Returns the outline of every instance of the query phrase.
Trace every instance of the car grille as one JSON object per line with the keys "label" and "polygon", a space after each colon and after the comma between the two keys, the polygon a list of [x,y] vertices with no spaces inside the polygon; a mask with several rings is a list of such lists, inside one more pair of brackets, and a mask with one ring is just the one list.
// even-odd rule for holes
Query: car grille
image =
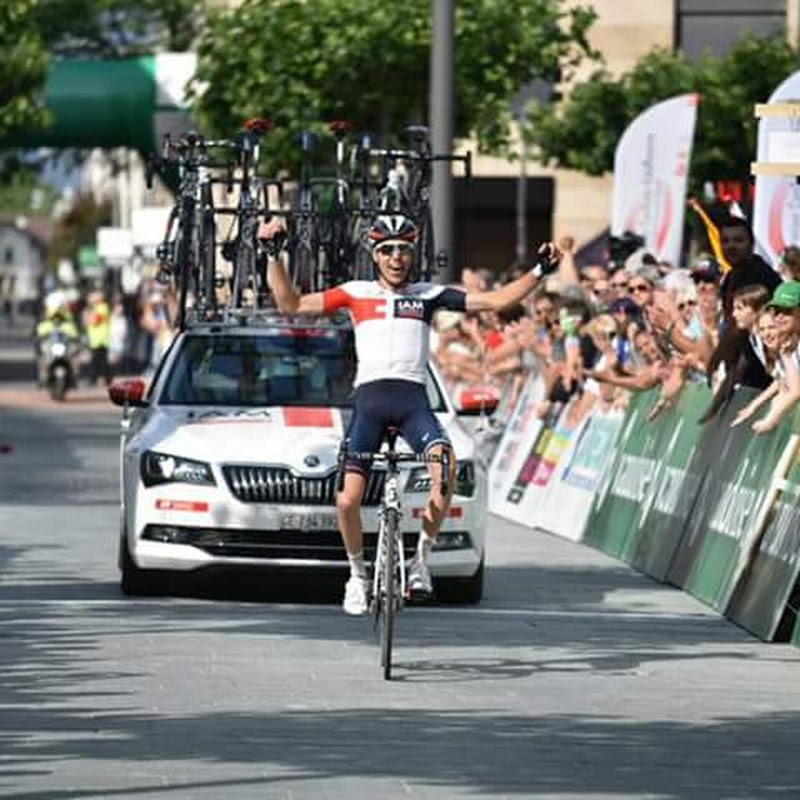
{"label": "car grille", "polygon": [[[335,497],[337,474],[335,470],[327,475],[318,477],[306,477],[296,475],[286,468],[269,466],[249,465],[224,465],[222,469],[225,480],[231,492],[238,500],[248,503],[297,504],[301,505],[330,506],[335,505]],[[364,506],[377,506],[381,502],[386,472],[373,470],[368,479],[363,501]]]}
{"label": "car grille", "polygon": [[[286,529],[276,530],[208,528],[194,528],[179,526],[147,525],[142,537],[146,540],[191,545],[217,557],[265,559],[285,559],[330,562],[331,566],[335,564],[347,564],[347,559],[339,532],[335,530],[299,531]],[[364,532],[364,555],[367,562],[372,563],[377,538],[377,534],[373,532]],[[407,561],[411,559],[415,551],[418,534],[414,532],[404,532],[404,553]]]}

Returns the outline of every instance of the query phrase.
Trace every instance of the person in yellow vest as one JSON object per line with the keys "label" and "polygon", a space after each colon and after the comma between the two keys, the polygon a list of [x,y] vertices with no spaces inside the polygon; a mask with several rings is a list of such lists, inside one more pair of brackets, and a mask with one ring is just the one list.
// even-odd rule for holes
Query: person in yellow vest
{"label": "person in yellow vest", "polygon": [[111,316],[110,309],[101,291],[93,291],[88,295],[86,307],[84,311],[84,328],[91,355],[90,370],[90,380],[94,386],[101,377],[107,386],[110,382],[111,377],[108,357],[111,335],[110,320]]}
{"label": "person in yellow vest", "polygon": [[[51,304],[45,308],[45,315],[38,323],[35,330],[36,348],[37,373],[39,386],[44,387],[47,382],[47,375],[50,362],[50,357],[46,347],[47,340],[56,332],[63,334],[70,345],[70,349],[74,351],[80,339],[80,333],[66,305]],[[73,375],[76,366],[73,362]]]}

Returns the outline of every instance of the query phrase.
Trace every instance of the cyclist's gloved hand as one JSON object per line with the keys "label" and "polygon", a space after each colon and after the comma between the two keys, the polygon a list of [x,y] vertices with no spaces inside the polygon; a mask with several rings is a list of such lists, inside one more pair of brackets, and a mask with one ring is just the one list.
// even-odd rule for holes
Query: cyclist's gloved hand
{"label": "cyclist's gloved hand", "polygon": [[561,254],[553,243],[548,242],[543,244],[539,249],[536,262],[532,271],[537,278],[542,278],[554,272],[558,267]]}
{"label": "cyclist's gloved hand", "polygon": [[270,258],[277,258],[280,253],[284,248],[287,240],[287,235],[285,231],[280,231],[268,239],[261,238],[259,241],[262,249]]}
{"label": "cyclist's gloved hand", "polygon": [[285,245],[287,240],[287,235],[284,221],[279,217],[273,217],[261,225],[258,232],[258,239],[262,249],[268,256],[276,258]]}

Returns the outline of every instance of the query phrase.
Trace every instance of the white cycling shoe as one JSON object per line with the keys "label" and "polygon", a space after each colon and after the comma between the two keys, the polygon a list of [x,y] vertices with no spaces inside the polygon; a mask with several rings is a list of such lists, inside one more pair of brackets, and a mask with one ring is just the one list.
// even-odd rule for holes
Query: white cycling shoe
{"label": "white cycling shoe", "polygon": [[364,615],[368,610],[368,585],[366,580],[355,576],[351,576],[346,583],[343,604],[343,608],[344,612],[350,615]]}
{"label": "white cycling shoe", "polygon": [[410,597],[414,597],[425,598],[433,595],[433,590],[432,581],[428,567],[425,561],[417,554],[410,563],[408,571],[407,586],[408,593]]}

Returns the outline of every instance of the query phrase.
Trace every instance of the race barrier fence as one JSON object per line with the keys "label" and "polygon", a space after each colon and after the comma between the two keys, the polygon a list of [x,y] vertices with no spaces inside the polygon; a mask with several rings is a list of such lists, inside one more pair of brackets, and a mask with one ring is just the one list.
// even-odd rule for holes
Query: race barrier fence
{"label": "race barrier fence", "polygon": [[754,435],[749,421],[732,429],[731,420],[753,398],[752,390],[740,389],[714,421],[704,425],[697,422],[711,402],[711,391],[702,384],[687,384],[668,409],[657,409],[658,390],[632,394],[625,411],[607,407],[595,396],[586,394],[543,410],[544,384],[540,375],[530,374],[492,458],[489,473],[489,510],[509,520],[590,545],[663,582],[680,587],[764,640],[791,640],[800,647],[797,607],[800,597],[800,412],[767,435]]}

